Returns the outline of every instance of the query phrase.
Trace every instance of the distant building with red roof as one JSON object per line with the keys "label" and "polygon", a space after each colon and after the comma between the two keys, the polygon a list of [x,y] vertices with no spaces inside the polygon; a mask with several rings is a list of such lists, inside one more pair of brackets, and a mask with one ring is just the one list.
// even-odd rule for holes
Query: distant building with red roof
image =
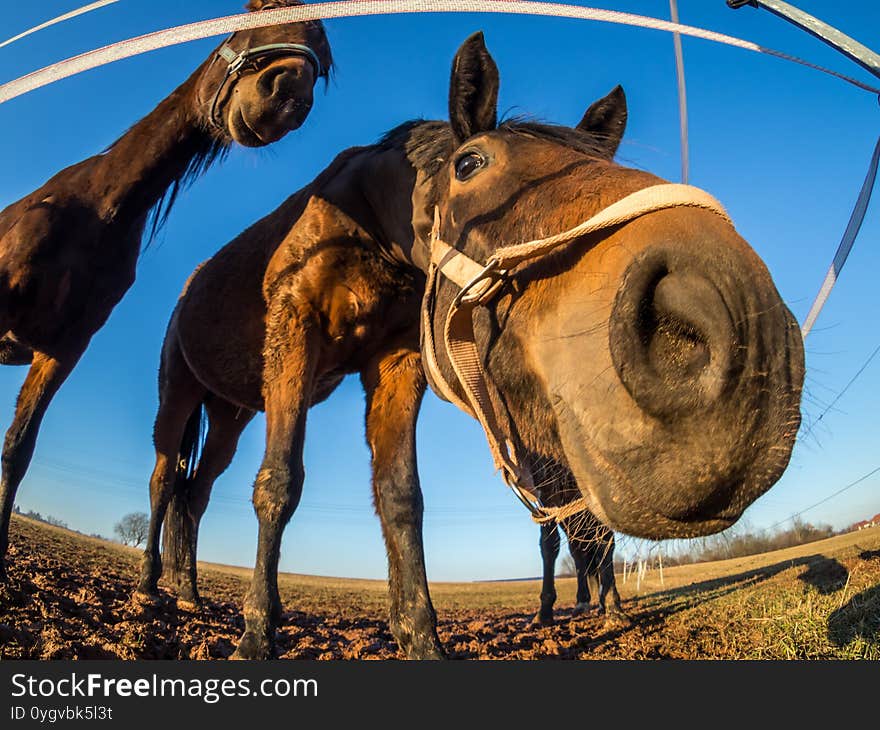
{"label": "distant building with red roof", "polygon": [[866,529],[878,526],[880,526],[880,513],[867,520],[864,520],[853,524],[850,529],[853,531]]}

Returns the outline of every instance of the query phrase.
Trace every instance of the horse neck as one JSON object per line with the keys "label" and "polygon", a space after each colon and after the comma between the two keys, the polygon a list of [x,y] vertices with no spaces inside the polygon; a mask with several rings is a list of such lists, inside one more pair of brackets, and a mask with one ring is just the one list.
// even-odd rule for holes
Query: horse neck
{"label": "horse neck", "polygon": [[155,109],[138,122],[112,145],[104,154],[96,158],[97,169],[92,171],[91,182],[100,199],[99,207],[108,218],[138,220],[158,203],[170,186],[179,181],[196,158],[207,155],[216,143],[209,132],[201,124],[197,109],[196,86],[201,68],[183,84],[157,105]]}
{"label": "horse neck", "polygon": [[368,227],[377,239],[377,243],[385,255],[408,267],[427,273],[430,260],[430,236],[434,206],[423,202],[415,192],[420,186],[419,179],[412,177],[412,169],[402,151],[387,154],[377,166],[377,158],[369,155],[367,164],[359,169],[359,179],[355,189],[370,211]]}

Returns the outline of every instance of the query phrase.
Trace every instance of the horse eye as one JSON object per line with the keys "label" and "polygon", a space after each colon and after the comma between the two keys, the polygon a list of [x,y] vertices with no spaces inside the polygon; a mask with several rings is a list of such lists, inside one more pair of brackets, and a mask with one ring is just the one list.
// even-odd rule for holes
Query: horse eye
{"label": "horse eye", "polygon": [[464,181],[470,178],[476,171],[485,166],[486,162],[484,158],[477,152],[470,152],[459,158],[455,165],[455,170],[456,178],[460,181]]}

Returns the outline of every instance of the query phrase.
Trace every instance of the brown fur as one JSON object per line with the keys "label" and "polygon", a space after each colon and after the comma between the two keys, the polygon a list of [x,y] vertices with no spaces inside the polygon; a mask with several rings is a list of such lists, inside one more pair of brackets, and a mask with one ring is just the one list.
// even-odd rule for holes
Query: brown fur
{"label": "brown fur", "polygon": [[[424,383],[417,367],[419,304],[434,211],[439,210],[443,238],[478,261],[486,261],[495,247],[538,237],[572,226],[630,192],[656,183],[658,178],[611,163],[623,130],[625,102],[619,89],[588,110],[581,129],[513,122],[496,127],[497,72],[479,33],[462,45],[453,67],[450,101],[451,122],[412,122],[399,127],[374,146],[348,150],[311,184],[240,236],[195,274],[171,321],[164,346],[157,433],[157,464],[151,484],[152,522],[139,591],[154,595],[160,571],[158,535],[169,499],[195,500],[186,531],[194,534],[216,470],[211,470],[200,486],[176,480],[171,466],[185,450],[180,438],[195,408],[219,400],[267,411],[266,450],[253,490],[259,533],[255,570],[244,608],[246,626],[236,657],[269,657],[281,610],[276,581],[282,530],[298,504],[304,478],[302,456],[307,408],[345,373],[359,372],[367,392],[367,436],[372,452],[373,486],[389,559],[392,631],[408,657],[441,657],[425,575],[421,538],[422,505],[415,460],[415,420]],[[709,533],[730,522],[780,475],[792,447],[803,368],[801,340],[762,263],[732,228],[712,213],[681,210],[659,212],[602,236],[593,236],[514,274],[500,298],[477,316],[477,343],[499,407],[510,412],[511,437],[537,464],[555,461],[609,527],[659,537]],[[713,276],[725,293],[738,370],[715,373],[724,386],[711,403],[700,381],[704,366],[686,356],[693,341],[704,339],[723,356],[732,345],[688,322],[708,309],[718,315],[720,295],[690,297],[686,278],[682,305],[633,289],[661,254],[670,268],[655,277],[674,285],[692,261],[701,287]],[[630,363],[614,362],[617,347],[635,349],[631,331],[644,333],[647,352],[631,352],[670,382],[635,383]],[[430,326],[438,342],[455,287],[443,280]],[[484,161],[470,180],[456,180],[457,163],[476,151]],[[638,294],[644,321],[631,322],[632,313],[621,307]],[[441,349],[439,364],[447,381],[455,382],[451,365]],[[664,410],[659,416],[638,407],[641,398]],[[263,264],[262,305],[253,289]],[[680,366],[667,361],[667,350],[683,353]],[[183,590],[195,596],[195,575]],[[259,357],[257,330],[265,329]],[[705,256],[713,257],[719,269],[706,266]],[[234,263],[247,265],[243,278]]]}
{"label": "brown fur", "polygon": [[[54,394],[77,363],[92,337],[135,280],[135,268],[146,223],[152,210],[160,223],[182,184],[205,169],[234,140],[253,147],[274,142],[303,121],[312,105],[313,68],[301,55],[270,59],[257,71],[243,73],[225,84],[218,104],[220,124],[209,119],[210,103],[226,72],[214,53],[190,77],[105,152],[61,171],[40,188],[0,212],[0,363],[31,364],[3,450],[0,489],[0,580],[6,574],[3,565],[8,539],[8,524],[15,493],[32,456],[40,421]],[[238,51],[273,42],[309,44],[329,69],[333,60],[320,23],[288,24],[235,34],[228,42]],[[273,74],[271,88],[259,83],[267,73]]]}

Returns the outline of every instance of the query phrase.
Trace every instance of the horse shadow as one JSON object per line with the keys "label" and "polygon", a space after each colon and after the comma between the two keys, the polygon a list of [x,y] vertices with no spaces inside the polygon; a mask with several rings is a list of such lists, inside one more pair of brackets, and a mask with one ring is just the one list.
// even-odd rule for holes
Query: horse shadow
{"label": "horse shadow", "polygon": [[[849,574],[846,568],[838,561],[820,554],[813,554],[726,576],[692,583],[680,587],[663,590],[640,597],[630,608],[634,623],[642,633],[647,634],[662,630],[671,616],[704,603],[762,583],[787,570],[799,567],[806,567],[797,579],[813,587],[822,595],[829,595],[840,590],[846,585]],[[836,644],[835,636],[843,643],[850,641],[861,626],[875,637],[880,633],[880,619],[871,624],[867,618],[861,622],[852,620],[854,610],[865,612],[880,604],[880,586],[853,598],[847,606],[835,612],[828,620],[829,635]],[[630,627],[623,626],[613,628],[594,638],[591,644],[595,646],[607,642],[613,642],[629,631]]]}
{"label": "horse shadow", "polygon": [[843,647],[856,639],[861,638],[872,644],[880,643],[880,584],[865,590],[851,598],[847,604],[834,611],[829,617],[827,623],[829,640],[836,646]]}
{"label": "horse shadow", "polygon": [[817,556],[810,562],[806,571],[797,577],[798,579],[816,588],[821,595],[829,595],[843,588],[846,584],[849,577],[849,572],[839,561],[822,556]]}
{"label": "horse shadow", "polygon": [[633,620],[632,626],[609,626],[589,642],[589,647],[594,648],[604,644],[615,642],[630,631],[635,630],[645,636],[662,631],[670,617],[705,602],[716,599],[763,582],[786,570],[801,566],[808,566],[806,573],[810,573],[809,565],[828,559],[820,555],[811,555],[721,577],[695,582],[675,588],[666,589],[625,601],[624,608]]}
{"label": "horse shadow", "polygon": [[[785,561],[739,573],[692,583],[675,588],[663,590],[643,596],[642,600],[660,601],[665,602],[669,600],[697,594],[696,604],[724,596],[746,587],[761,583],[786,570],[807,565],[808,569],[804,575],[810,574],[810,566],[829,559],[817,554]],[[669,611],[664,609],[664,615],[668,615]],[[693,602],[688,606],[694,606]]]}
{"label": "horse shadow", "polygon": [[[836,610],[829,616],[827,624],[829,640],[838,647],[845,646],[856,639],[861,638],[872,644],[880,643],[880,585],[875,585],[852,597],[847,603]],[[880,560],[880,550],[864,550],[857,556],[863,560]]]}

